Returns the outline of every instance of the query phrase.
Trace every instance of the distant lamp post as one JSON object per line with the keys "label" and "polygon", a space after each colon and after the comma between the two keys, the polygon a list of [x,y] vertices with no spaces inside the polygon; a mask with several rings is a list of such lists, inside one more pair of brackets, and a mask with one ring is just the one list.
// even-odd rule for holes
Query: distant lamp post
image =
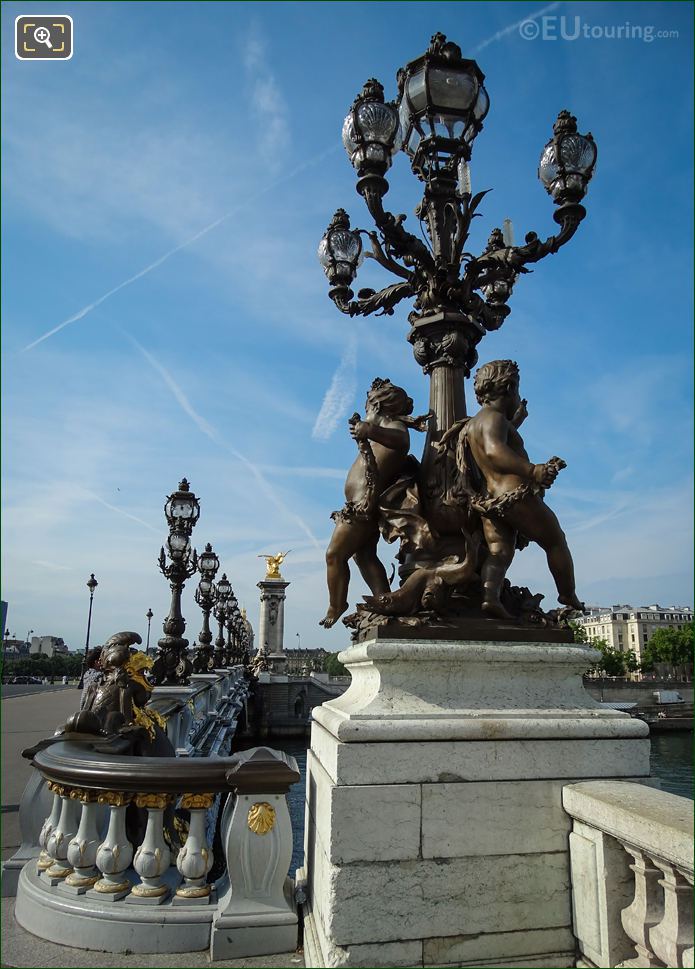
{"label": "distant lamp post", "polygon": [[226,619],[226,610],[227,600],[231,594],[232,590],[231,584],[227,578],[226,573],[223,573],[222,577],[218,582],[216,588],[217,593],[214,609],[214,617],[218,624],[218,633],[215,640],[214,667],[218,669],[223,668],[225,659],[225,641],[224,630]]}
{"label": "distant lamp post", "polygon": [[225,664],[227,668],[234,665],[235,659],[236,637],[236,627],[237,617],[240,617],[237,598],[232,590],[226,602],[225,619],[227,634]]}
{"label": "distant lamp post", "polygon": [[198,645],[193,662],[194,673],[206,673],[214,667],[212,643],[212,635],[209,622],[210,613],[215,603],[217,591],[213,582],[220,565],[219,558],[214,552],[209,542],[198,561],[201,577],[195,592],[195,600],[203,612],[203,625],[198,638]]}
{"label": "distant lamp post", "polygon": [[169,582],[172,595],[169,613],[163,624],[164,635],[158,642],[159,653],[152,669],[152,680],[156,685],[183,686],[188,684],[192,666],[187,654],[188,640],[183,638],[186,624],[181,611],[181,598],[185,581],[198,570],[197,554],[190,544],[190,537],[200,514],[200,504],[185,477],[179,484],[179,489],[167,498],[164,509],[169,531],[165,549],[161,549],[158,563],[160,569]]}
{"label": "distant lamp post", "polygon": [[146,656],[149,656],[150,642],[150,638],[151,622],[154,615],[150,607],[146,614],[147,624],[148,622],[147,629],[146,652]]}
{"label": "distant lamp post", "polygon": [[94,593],[98,585],[98,583],[93,572],[86,584],[90,594],[85,648],[80,679],[77,688],[82,689],[84,681],[84,676],[87,669],[87,658],[89,647],[91,624],[92,610]]}

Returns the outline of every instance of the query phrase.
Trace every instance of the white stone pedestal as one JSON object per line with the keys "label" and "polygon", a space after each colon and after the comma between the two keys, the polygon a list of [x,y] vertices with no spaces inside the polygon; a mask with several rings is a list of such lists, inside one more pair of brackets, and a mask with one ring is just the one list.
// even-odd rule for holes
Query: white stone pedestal
{"label": "white stone pedestal", "polygon": [[267,578],[258,582],[257,586],[261,591],[260,599],[261,605],[259,625],[258,650],[267,650],[270,669],[276,673],[284,673],[287,660],[284,651],[284,604],[286,597],[285,591],[290,583],[280,578],[272,579]]}
{"label": "white stone pedestal", "polygon": [[587,646],[539,643],[404,641],[371,640],[339,654],[353,676],[347,693],[313,710],[312,742],[307,767],[306,860],[308,898],[305,945],[307,967],[360,966],[574,966],[576,944],[572,933],[568,838],[572,822],[562,809],[562,786],[585,778],[646,778],[650,772],[647,724],[599,706],[582,687],[582,673],[595,661],[596,653]]}

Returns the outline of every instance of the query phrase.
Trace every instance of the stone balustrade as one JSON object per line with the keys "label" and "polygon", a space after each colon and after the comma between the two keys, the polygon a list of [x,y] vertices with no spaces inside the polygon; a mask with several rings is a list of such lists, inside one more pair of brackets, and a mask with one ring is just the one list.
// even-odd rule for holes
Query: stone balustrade
{"label": "stone balustrade", "polygon": [[693,967],[693,801],[640,784],[608,781],[590,781],[567,786],[563,790],[563,806],[574,822],[570,842],[574,930],[582,957],[578,967]]}
{"label": "stone balustrade", "polygon": [[[134,757],[113,752],[113,740],[84,736],[32,750],[32,763],[52,795],[52,805],[39,834],[40,855],[26,863],[19,877],[15,915],[20,925],[34,934],[60,944],[114,952],[185,952],[209,949],[213,958],[235,958],[289,951],[296,946],[297,917],[287,876],[292,853],[292,829],[285,797],[290,785],[300,779],[295,761],[287,755],[261,747],[227,758]],[[224,802],[220,825],[224,857],[223,874],[213,883],[208,877],[214,861],[208,817],[218,799]],[[139,845],[131,833],[141,831]]]}

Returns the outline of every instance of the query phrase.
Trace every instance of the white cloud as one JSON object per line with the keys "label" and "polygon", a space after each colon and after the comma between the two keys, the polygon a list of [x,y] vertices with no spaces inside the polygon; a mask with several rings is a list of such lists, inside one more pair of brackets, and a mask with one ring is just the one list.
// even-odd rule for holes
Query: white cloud
{"label": "white cloud", "polygon": [[340,421],[347,413],[354,400],[356,392],[356,377],[357,337],[352,334],[344,351],[338,367],[334,373],[330,384],[326,392],[312,431],[312,436],[315,440],[326,441],[331,437],[337,428]]}
{"label": "white cloud", "polygon": [[271,59],[266,43],[256,27],[246,42],[244,61],[247,83],[250,94],[250,109],[254,122],[258,153],[266,167],[273,172],[278,172],[284,164],[291,139],[288,117],[289,110],[278,81],[270,67]]}

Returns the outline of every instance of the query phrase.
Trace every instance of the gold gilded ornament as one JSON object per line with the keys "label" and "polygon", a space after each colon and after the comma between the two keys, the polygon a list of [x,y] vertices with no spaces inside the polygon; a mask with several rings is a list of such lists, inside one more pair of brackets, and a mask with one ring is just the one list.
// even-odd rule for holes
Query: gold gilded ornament
{"label": "gold gilded ornament", "polygon": [[171,798],[171,795],[163,794],[154,794],[140,793],[135,796],[135,802],[138,808],[159,809],[164,809]]}
{"label": "gold gilded ornament", "polygon": [[181,801],[181,808],[188,810],[197,809],[206,809],[211,807],[215,797],[215,794],[183,794]]}
{"label": "gold gilded ornament", "polygon": [[141,651],[137,651],[132,654],[130,659],[124,666],[125,671],[131,679],[146,689],[149,694],[153,691],[153,685],[144,677],[144,672],[150,670],[154,664],[154,660]]}
{"label": "gold gilded ornament", "polygon": [[98,803],[116,807],[126,806],[133,799],[133,794],[125,792],[107,791],[103,791],[98,796]]}
{"label": "gold gilded ornament", "polygon": [[270,831],[273,827],[275,822],[276,812],[272,805],[267,802],[259,802],[252,805],[248,812],[247,823],[249,829],[257,835],[264,835]]}

